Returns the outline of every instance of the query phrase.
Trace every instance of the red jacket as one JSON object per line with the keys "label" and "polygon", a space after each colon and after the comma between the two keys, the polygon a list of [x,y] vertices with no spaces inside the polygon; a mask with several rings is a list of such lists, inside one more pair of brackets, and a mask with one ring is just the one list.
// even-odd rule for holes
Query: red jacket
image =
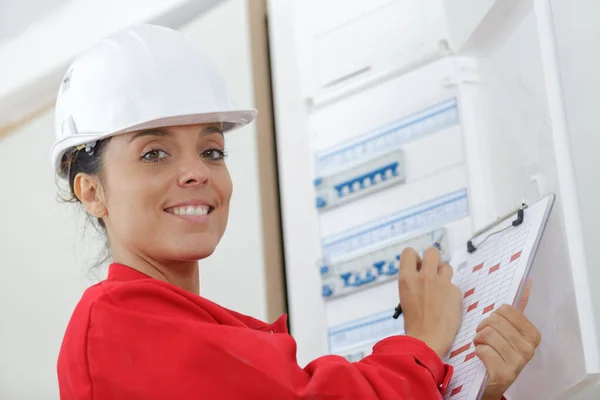
{"label": "red jacket", "polygon": [[61,400],[100,400],[123,399],[129,400],[246,399],[440,399],[452,375],[450,367],[444,365],[436,353],[421,341],[405,336],[396,336],[385,339],[375,345],[372,354],[353,364],[339,356],[329,355],[316,359],[303,369],[296,362],[296,342],[287,332],[285,315],[271,325],[226,309],[199,296],[186,292],[173,285],[153,279],[126,266],[114,264],[110,267],[108,279],[88,289],[77,306],[66,331],[58,361],[58,376]]}

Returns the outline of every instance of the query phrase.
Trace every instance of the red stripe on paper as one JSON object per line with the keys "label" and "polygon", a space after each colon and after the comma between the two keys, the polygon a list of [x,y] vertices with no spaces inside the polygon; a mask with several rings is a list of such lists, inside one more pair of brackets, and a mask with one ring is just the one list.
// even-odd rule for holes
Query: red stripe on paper
{"label": "red stripe on paper", "polygon": [[492,304],[488,306],[483,310],[483,314],[485,314],[489,312],[494,309],[494,304]]}
{"label": "red stripe on paper", "polygon": [[458,387],[454,389],[453,389],[450,396],[453,396],[461,392],[462,388],[462,385]]}
{"label": "red stripe on paper", "polygon": [[479,302],[476,302],[472,304],[468,307],[467,312],[469,312],[473,310],[477,307],[478,303]]}
{"label": "red stripe on paper", "polygon": [[520,250],[519,252],[515,254],[511,257],[510,262],[512,262],[519,258],[520,257],[522,252]]}
{"label": "red stripe on paper", "polygon": [[496,271],[500,268],[500,264],[496,264],[496,265],[491,268],[490,267],[489,274],[490,274]]}
{"label": "red stripe on paper", "polygon": [[457,349],[450,354],[450,358],[452,358],[466,351],[470,348],[471,344],[472,343],[467,343],[467,344]]}

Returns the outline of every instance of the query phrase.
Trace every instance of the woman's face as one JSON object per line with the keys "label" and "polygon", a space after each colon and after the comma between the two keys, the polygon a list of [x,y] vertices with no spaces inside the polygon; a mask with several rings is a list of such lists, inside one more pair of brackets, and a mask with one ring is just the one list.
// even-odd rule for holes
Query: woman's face
{"label": "woman's face", "polygon": [[102,184],[107,214],[104,218],[111,245],[133,251],[140,256],[163,262],[199,260],[212,254],[223,234],[227,224],[230,200],[232,193],[232,182],[224,160],[224,137],[217,123],[185,126],[171,127],[114,136],[107,144],[102,172]]}

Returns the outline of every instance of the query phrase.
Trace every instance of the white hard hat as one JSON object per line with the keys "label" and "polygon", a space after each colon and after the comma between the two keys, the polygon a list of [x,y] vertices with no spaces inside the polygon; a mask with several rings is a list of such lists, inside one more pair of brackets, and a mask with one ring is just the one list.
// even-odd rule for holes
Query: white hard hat
{"label": "white hard hat", "polygon": [[51,148],[51,158],[54,169],[60,176],[66,177],[61,164],[64,154],[70,149],[84,145],[91,147],[99,140],[118,134],[139,130],[178,125],[219,122],[223,123],[223,129],[227,130],[248,124],[254,119],[257,113],[255,109],[236,109],[230,101],[224,82],[205,58],[188,38],[174,30],[160,26],[141,24],[122,30],[102,40],[79,56],[67,70],[58,93],[55,112],[55,129],[56,139]]}

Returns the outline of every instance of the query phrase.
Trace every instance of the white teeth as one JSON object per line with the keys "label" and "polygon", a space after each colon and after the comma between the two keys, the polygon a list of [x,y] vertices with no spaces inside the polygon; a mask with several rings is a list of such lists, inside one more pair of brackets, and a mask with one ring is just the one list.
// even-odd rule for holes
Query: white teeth
{"label": "white teeth", "polygon": [[187,206],[183,207],[174,207],[171,209],[173,214],[177,215],[186,216],[204,216],[208,214],[209,208],[208,206]]}
{"label": "white teeth", "polygon": [[195,210],[195,215],[199,216],[203,216],[207,214],[208,208],[209,207],[203,206],[197,206]]}

